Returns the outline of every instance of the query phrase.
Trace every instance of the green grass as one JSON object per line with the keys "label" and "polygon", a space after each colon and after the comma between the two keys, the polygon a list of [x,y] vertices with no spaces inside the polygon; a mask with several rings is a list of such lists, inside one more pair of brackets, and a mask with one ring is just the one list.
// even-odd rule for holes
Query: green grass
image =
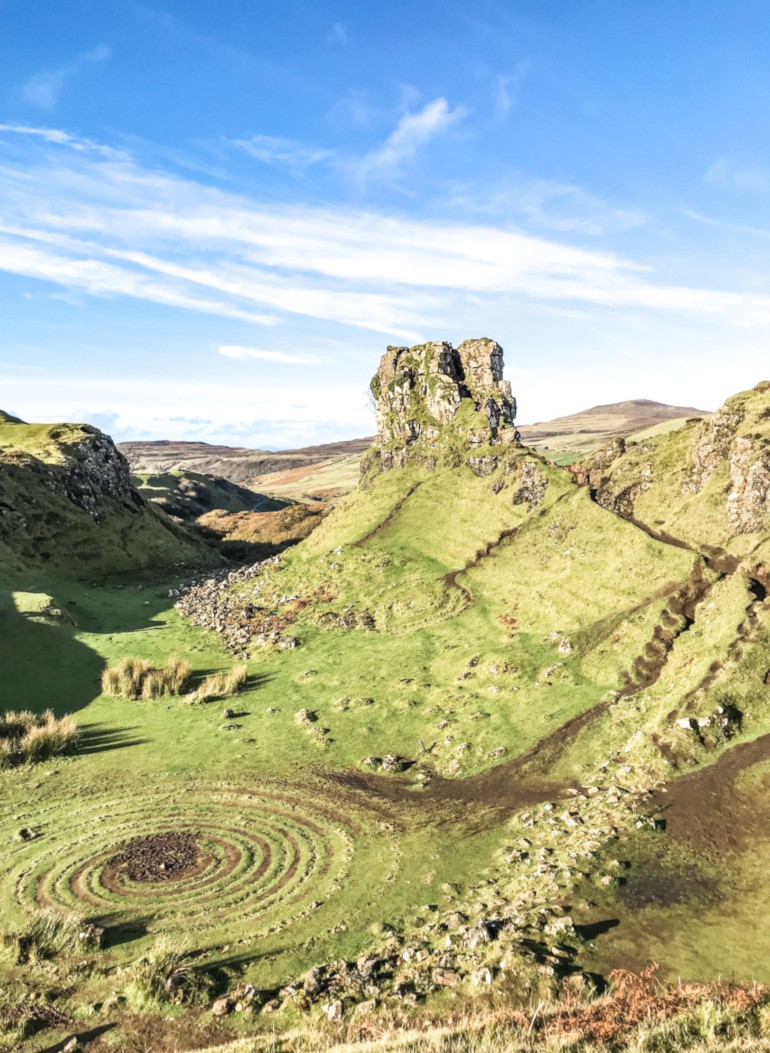
{"label": "green grass", "polygon": [[[753,739],[770,727],[764,672],[770,668],[770,610],[757,605],[741,572],[720,577],[697,554],[657,540],[601,507],[566,473],[521,450],[509,450],[492,476],[478,477],[467,468],[409,469],[377,475],[345,499],[308,539],[263,573],[231,588],[246,618],[296,611],[285,631],[300,642],[293,650],[253,643],[246,664],[247,683],[226,705],[191,705],[181,696],[130,700],[102,695],[102,672],[132,657],[161,669],[175,655],[191,665],[190,692],[237,664],[216,633],[190,624],[171,604],[187,572],[117,576],[89,582],[47,567],[9,577],[0,598],[0,708],[74,714],[83,735],[79,754],[0,774],[0,927],[23,932],[42,909],[96,916],[107,928],[104,969],[123,968],[134,1006],[154,1004],[168,940],[179,941],[199,965],[238,973],[265,991],[295,979],[313,964],[355,956],[393,931],[432,947],[445,936],[430,927],[450,906],[470,903],[489,914],[520,904],[522,932],[536,931],[536,913],[571,902],[577,872],[586,874],[584,917],[592,921],[622,907],[622,886],[596,884],[610,858],[674,875],[687,864],[701,869],[711,890],[717,865],[635,831],[635,813],[604,801],[615,780],[634,791],[674,775],[714,761],[734,742]],[[708,979],[724,971],[746,980],[759,973],[750,920],[766,912],[764,841],[753,854],[738,852],[728,860],[741,900],[733,909],[700,893],[666,910],[625,910],[622,925],[589,948],[574,945],[571,951],[605,967],[636,946],[640,965],[660,953],[667,970]],[[654,683],[612,705],[528,769],[499,773],[501,798],[513,779],[551,787],[557,810],[539,804],[526,816],[495,811],[495,795],[443,798],[421,783],[479,775],[528,751],[572,719],[614,698],[663,627],[671,633]],[[134,838],[175,829],[198,837],[200,871],[151,887],[132,878],[114,859]],[[664,476],[679,471],[693,436],[687,427],[630,449],[621,467],[632,477],[652,457],[659,488],[644,495],[643,514],[660,517]],[[719,477],[698,500],[672,497],[672,523],[717,538]],[[729,701],[744,715],[735,738],[678,727],[677,716],[708,717]],[[373,781],[363,759],[388,754],[419,763],[424,779],[411,769]],[[708,587],[687,619],[671,605],[696,569]],[[581,799],[581,824],[563,819],[565,786],[597,786],[600,797]],[[113,552],[117,518],[99,536],[102,567]],[[525,481],[535,473],[544,485],[541,502],[530,508]],[[528,859],[506,862],[522,836],[532,843]]]}

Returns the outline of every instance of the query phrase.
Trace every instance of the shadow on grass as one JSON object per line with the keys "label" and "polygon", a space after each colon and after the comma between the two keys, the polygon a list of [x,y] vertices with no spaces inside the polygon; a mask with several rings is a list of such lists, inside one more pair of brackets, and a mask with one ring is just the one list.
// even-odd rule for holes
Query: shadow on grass
{"label": "shadow on grass", "polygon": [[77,1035],[78,1040],[82,1044],[90,1043],[106,1033],[112,1031],[118,1026],[113,1022],[97,1026],[87,1031],[79,1032],[72,1031],[72,1034],[50,1046],[40,1050],[40,1053],[60,1053],[71,1039],[73,1035]]}
{"label": "shadow on grass", "polygon": [[138,729],[130,727],[111,727],[103,723],[97,723],[84,726],[80,729],[80,737],[77,751],[82,754],[91,754],[120,749],[144,744],[150,740],[138,738],[131,738],[130,733]]}
{"label": "shadow on grass", "polygon": [[30,710],[38,714],[49,708],[59,717],[85,707],[99,692],[96,687],[103,667],[101,656],[75,638],[75,628],[63,618],[59,624],[48,624],[42,620],[18,613],[11,592],[3,590],[0,594],[0,669],[4,670],[0,683],[0,710]]}
{"label": "shadow on grass", "polygon": [[595,939],[620,925],[620,919],[614,918],[583,924],[576,924],[574,928],[579,937],[589,942],[595,941]]}
{"label": "shadow on grass", "polygon": [[113,915],[109,915],[98,918],[95,923],[104,928],[103,950],[111,950],[145,937],[148,931],[149,918],[134,918],[124,921],[115,921]]}

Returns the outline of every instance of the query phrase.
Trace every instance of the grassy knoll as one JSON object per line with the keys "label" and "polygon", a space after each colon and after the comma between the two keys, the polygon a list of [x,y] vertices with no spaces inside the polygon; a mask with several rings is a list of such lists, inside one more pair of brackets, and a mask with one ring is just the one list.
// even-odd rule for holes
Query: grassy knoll
{"label": "grassy knoll", "polygon": [[54,569],[67,574],[87,574],[92,577],[145,567],[183,565],[216,565],[219,558],[192,535],[142,499],[131,484],[127,465],[109,438],[88,425],[66,424],[45,425],[16,423],[5,420],[0,422],[0,565],[6,578]]}
{"label": "grassy knoll", "polygon": [[[487,1009],[507,998],[527,1019],[506,1021],[511,1051],[548,1038],[534,1026],[565,973],[661,960],[664,976],[762,978],[765,940],[754,940],[752,918],[767,912],[763,800],[769,750],[770,612],[759,555],[766,533],[731,533],[719,463],[697,491],[680,491],[696,436],[689,426],[627,450],[603,483],[615,497],[651,463],[653,484],[636,492],[641,525],[533,453],[508,447],[486,475],[454,463],[451,443],[441,463],[368,474],[304,542],[259,569],[206,579],[187,592],[187,571],[148,571],[90,579],[44,565],[7,579],[0,606],[0,708],[75,714],[82,734],[79,754],[0,772],[0,927],[11,933],[11,950],[47,912],[81,917],[104,932],[104,949],[81,956],[58,950],[36,962],[0,959],[0,1027],[12,999],[49,998],[82,1027],[118,1023],[116,1043],[139,1011],[155,1021],[183,1019],[169,975],[155,974],[155,963],[183,959],[207,978],[188,1003],[253,986],[277,1014],[246,1012],[234,992],[216,1039],[292,1026],[307,1011],[324,1032],[326,1015],[353,1023],[363,1000],[419,1023],[423,995],[432,1011],[461,1012],[481,990]],[[161,670],[176,655],[191,667],[182,693],[156,698],[107,697],[101,675],[130,657]],[[713,1041],[708,1021],[738,1009],[711,989],[674,1008],[684,1021],[678,1040]],[[246,684],[232,697],[199,703],[207,679],[245,666]],[[436,1032],[435,1049],[484,1049],[501,1031]],[[740,404],[752,443],[765,416],[765,391]],[[732,1035],[761,1037],[766,1023],[758,1001]],[[675,1049],[650,1031],[649,1014],[636,1020],[638,1048]],[[667,473],[677,480],[667,536],[659,527]],[[112,505],[99,552],[108,552],[121,511]],[[583,1047],[600,1040],[573,1003]],[[189,1007],[195,1045],[212,1017]],[[15,1048],[51,1048],[45,1033]],[[475,447],[481,472],[488,450]],[[717,545],[746,558],[727,560]]]}

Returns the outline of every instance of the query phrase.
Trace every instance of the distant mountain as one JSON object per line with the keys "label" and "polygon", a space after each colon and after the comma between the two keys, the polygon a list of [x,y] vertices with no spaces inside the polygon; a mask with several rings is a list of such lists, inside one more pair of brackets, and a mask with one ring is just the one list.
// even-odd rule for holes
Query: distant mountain
{"label": "distant mountain", "polygon": [[[219,477],[281,498],[304,501],[315,500],[334,501],[352,490],[358,481],[360,457],[373,443],[373,436],[278,452],[193,442],[165,440],[121,443],[118,447],[128,460],[135,474],[160,474],[173,471],[192,472]],[[644,398],[596,407],[550,421],[518,427],[524,444],[553,450],[557,460],[565,461],[564,454],[584,455],[617,437],[625,437],[659,426],[674,427],[690,418],[707,416],[707,412],[693,407],[673,406]]]}
{"label": "distant mountain", "polygon": [[[330,465],[346,459],[359,457],[373,442],[371,437],[277,452],[257,449],[239,448],[196,442],[183,442],[167,440],[123,443],[117,446],[127,459],[134,474],[161,474],[173,471],[193,472],[209,476],[219,477],[240,485],[279,492],[285,497],[314,496],[313,486],[285,487],[280,485],[285,479],[272,480],[275,485],[271,487],[262,482],[262,477],[317,465]],[[357,476],[356,470],[353,482],[346,490],[351,488]]]}
{"label": "distant mountain", "polygon": [[707,416],[709,412],[692,407],[674,406],[646,399],[635,399],[612,404],[600,405],[578,413],[531,425],[518,425],[523,441],[527,446],[544,446],[557,451],[587,451],[616,437],[627,437],[636,433],[668,422],[677,421],[684,423],[687,419]]}

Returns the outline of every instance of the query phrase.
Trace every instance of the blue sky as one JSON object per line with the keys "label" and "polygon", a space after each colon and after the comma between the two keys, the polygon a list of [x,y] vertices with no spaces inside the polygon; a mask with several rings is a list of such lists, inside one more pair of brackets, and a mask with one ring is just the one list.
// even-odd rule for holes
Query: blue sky
{"label": "blue sky", "polygon": [[713,409],[730,394],[770,376],[770,2],[755,0],[494,0],[373,3],[234,0],[110,4],[99,0],[0,0],[0,407],[35,420],[88,419],[122,439],[171,437],[281,448],[366,434],[373,430],[366,385],[386,344],[487,335],[501,341],[523,423],[635,396]]}

